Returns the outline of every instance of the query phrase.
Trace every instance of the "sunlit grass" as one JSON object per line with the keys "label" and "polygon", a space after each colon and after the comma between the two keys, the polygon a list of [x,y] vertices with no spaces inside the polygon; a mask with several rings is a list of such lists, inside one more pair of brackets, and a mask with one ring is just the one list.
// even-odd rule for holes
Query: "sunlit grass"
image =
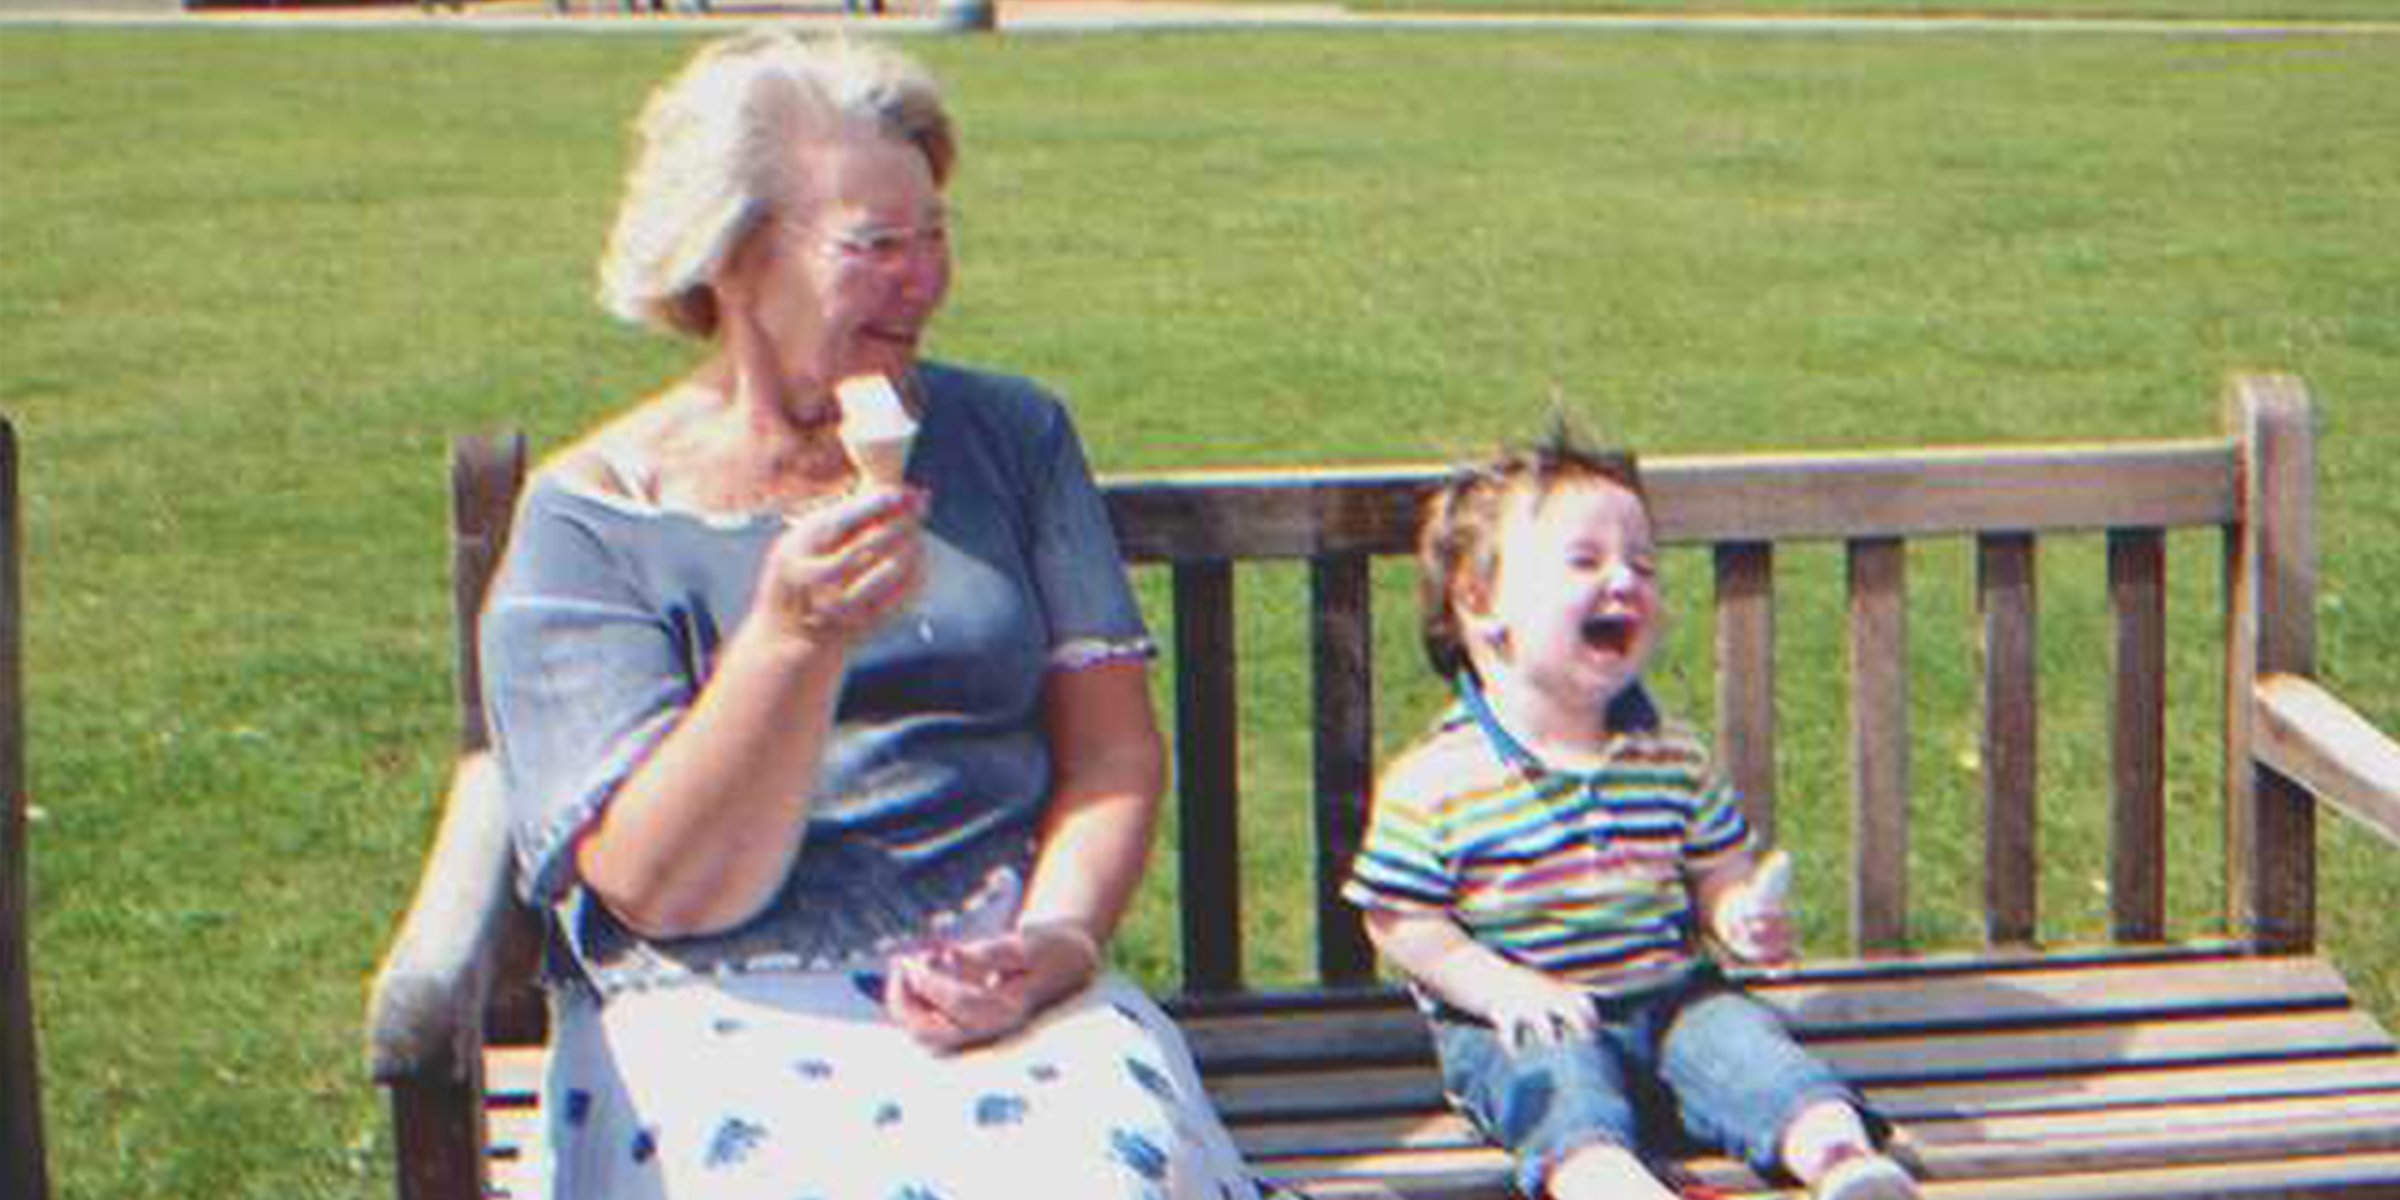
{"label": "sunlit grass", "polygon": [[[1104,469],[1442,459],[1535,431],[1558,394],[1602,434],[1660,452],[2213,433],[2222,377],[2261,366],[2307,375],[2324,405],[2322,654],[2333,683],[2371,715],[2400,727],[2400,495],[2383,478],[2400,447],[2399,39],[1231,35],[919,42],[951,87],[965,135],[959,287],[938,352],[1043,378],[1068,396]],[[53,1155],[66,1197],[363,1197],[389,1193],[386,1120],[358,1065],[363,983],[413,882],[450,744],[442,457],[451,435],[512,424],[550,445],[678,370],[683,350],[605,325],[586,299],[631,110],[688,40],[0,31],[0,400],[27,446],[36,978]],[[1939,943],[1977,936],[1971,724],[1971,563],[1958,547],[1931,546],[1915,560],[1919,931]],[[1307,965],[1302,646],[1289,622],[1306,584],[1288,570],[1243,583],[1256,977],[1293,980]],[[2101,929],[2098,555],[2066,544],[2044,552],[2045,936],[2084,939]],[[1784,829],[1814,867],[1802,892],[1812,942],[1839,950],[1845,813],[1837,552],[1784,561]],[[2172,677],[2176,928],[2203,930],[2214,912],[2213,699],[2214,547],[2177,544]],[[2328,830],[2323,921],[2328,947],[2387,1019],[2400,1015],[2389,849]],[[1403,576],[1384,578],[1382,740],[1396,745],[1439,699],[1414,662]],[[1705,563],[1681,560],[1669,582],[1686,622],[1659,674],[1679,708],[1706,716]],[[1153,901],[1124,954],[1148,979],[1172,979],[1174,939]]]}

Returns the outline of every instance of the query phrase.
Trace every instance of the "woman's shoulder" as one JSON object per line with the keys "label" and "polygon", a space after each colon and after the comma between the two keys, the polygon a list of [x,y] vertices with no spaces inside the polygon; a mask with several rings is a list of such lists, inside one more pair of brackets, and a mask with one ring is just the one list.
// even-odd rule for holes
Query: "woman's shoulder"
{"label": "woman's shoulder", "polygon": [[544,458],[535,468],[529,483],[545,485],[561,493],[633,507],[648,507],[656,504],[660,473],[660,449],[673,441],[676,433],[689,423],[691,406],[672,391],[644,400],[615,415]]}
{"label": "woman's shoulder", "polygon": [[1026,376],[924,360],[916,368],[932,405],[949,410],[948,414],[985,430],[1006,432],[1029,438],[1044,437],[1070,422],[1067,406],[1054,391]]}

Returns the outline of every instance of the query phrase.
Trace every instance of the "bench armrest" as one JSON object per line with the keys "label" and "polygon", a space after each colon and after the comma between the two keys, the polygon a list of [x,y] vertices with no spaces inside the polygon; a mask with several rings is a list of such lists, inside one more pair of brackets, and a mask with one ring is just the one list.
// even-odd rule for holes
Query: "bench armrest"
{"label": "bench armrest", "polygon": [[2400,847],[2400,745],[2319,684],[2296,675],[2274,674],[2261,679],[2254,688],[2257,717],[2254,734],[2257,761],[2303,787],[2330,806]]}
{"label": "bench armrest", "polygon": [[464,757],[455,770],[444,813],[417,892],[373,984],[368,1020],[370,1069],[377,1083],[432,1079],[460,1081],[481,1052],[485,1009],[504,960],[504,943],[522,911],[512,891],[512,870],[504,798],[497,764],[485,753]]}

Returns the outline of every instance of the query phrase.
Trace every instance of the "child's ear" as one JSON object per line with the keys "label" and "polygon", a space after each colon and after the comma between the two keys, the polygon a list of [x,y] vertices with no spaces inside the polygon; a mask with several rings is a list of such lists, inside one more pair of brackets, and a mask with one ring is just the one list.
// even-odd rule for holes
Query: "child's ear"
{"label": "child's ear", "polygon": [[1464,639],[1472,645],[1495,649],[1507,643],[1507,627],[1492,609],[1487,590],[1480,581],[1462,578],[1454,592],[1453,613]]}

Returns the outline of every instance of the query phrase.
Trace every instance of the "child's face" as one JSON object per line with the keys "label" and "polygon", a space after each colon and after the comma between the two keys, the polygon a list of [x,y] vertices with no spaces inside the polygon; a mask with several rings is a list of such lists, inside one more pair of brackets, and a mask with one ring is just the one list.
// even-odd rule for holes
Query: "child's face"
{"label": "child's face", "polygon": [[1658,640],[1661,611],[1652,529],[1643,505],[1633,493],[1606,480],[1572,482],[1537,500],[1529,491],[1509,503],[1497,540],[1498,559],[1482,613],[1468,614],[1476,665],[1488,681],[1497,672],[1521,682],[1542,699],[1566,712],[1593,711],[1637,680]]}

